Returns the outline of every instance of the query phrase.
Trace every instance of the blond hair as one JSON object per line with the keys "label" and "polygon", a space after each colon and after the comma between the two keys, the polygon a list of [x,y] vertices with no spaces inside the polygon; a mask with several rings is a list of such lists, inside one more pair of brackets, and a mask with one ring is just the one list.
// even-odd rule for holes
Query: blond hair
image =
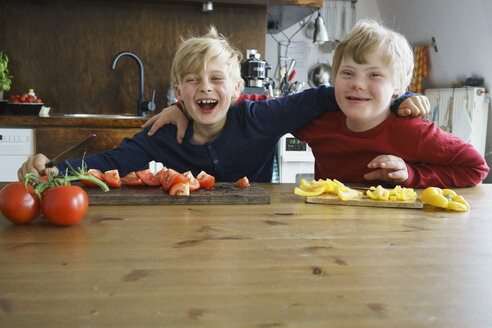
{"label": "blond hair", "polygon": [[192,37],[182,41],[176,53],[172,64],[171,73],[171,83],[175,85],[180,85],[184,76],[190,73],[194,73],[202,71],[208,62],[214,60],[227,66],[229,75],[234,84],[240,83],[240,92],[244,87],[244,82],[241,76],[241,69],[240,65],[242,58],[241,52],[234,48],[223,35],[219,35],[215,27],[211,26],[208,33],[201,37]]}
{"label": "blond hair", "polygon": [[336,47],[332,65],[332,75],[334,80],[341,64],[342,59],[351,58],[358,64],[367,64],[367,55],[378,51],[382,56],[383,62],[391,71],[394,85],[398,92],[397,97],[403,96],[411,82],[414,66],[413,52],[407,40],[403,35],[388,28],[373,20],[364,19],[357,22],[352,30]]}

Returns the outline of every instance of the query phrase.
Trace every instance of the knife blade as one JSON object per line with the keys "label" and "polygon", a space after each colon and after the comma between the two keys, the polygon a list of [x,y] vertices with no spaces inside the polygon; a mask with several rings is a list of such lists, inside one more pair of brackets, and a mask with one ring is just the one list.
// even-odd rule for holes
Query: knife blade
{"label": "knife blade", "polygon": [[58,154],[49,161],[45,166],[46,168],[50,168],[54,166],[59,162],[57,161],[68,159],[71,154],[78,150],[82,147],[90,143],[96,138],[96,134],[90,134],[90,135],[78,143],[70,147],[62,152]]}

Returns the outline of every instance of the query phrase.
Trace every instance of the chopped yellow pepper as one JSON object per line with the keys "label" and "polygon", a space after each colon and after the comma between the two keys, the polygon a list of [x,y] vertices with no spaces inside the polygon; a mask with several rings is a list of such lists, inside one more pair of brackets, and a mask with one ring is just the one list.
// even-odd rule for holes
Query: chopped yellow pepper
{"label": "chopped yellow pepper", "polygon": [[339,188],[338,194],[338,198],[344,201],[351,199],[353,199],[359,197],[362,193],[358,191],[353,189],[347,188],[349,190],[340,190]]}
{"label": "chopped yellow pepper", "polygon": [[372,187],[365,193],[368,197],[375,200],[390,201],[407,201],[414,200],[417,195],[415,191],[411,188],[403,188],[398,185],[394,188],[390,190],[383,188],[380,184],[376,187]]}
{"label": "chopped yellow pepper", "polygon": [[456,194],[453,190],[447,189],[441,189],[437,187],[428,187],[421,193],[420,200],[425,203],[434,206],[446,209],[463,212],[469,211],[470,207],[466,200],[461,196]]}
{"label": "chopped yellow pepper", "polygon": [[330,193],[338,196],[340,199],[345,200],[352,199],[360,196],[361,192],[350,188],[346,186],[342,183],[336,179],[332,180],[327,178],[326,180],[318,179],[320,180],[312,180],[310,183],[303,179],[301,181],[300,186],[294,189],[294,193],[301,196],[305,196],[309,197],[318,196],[324,193]]}

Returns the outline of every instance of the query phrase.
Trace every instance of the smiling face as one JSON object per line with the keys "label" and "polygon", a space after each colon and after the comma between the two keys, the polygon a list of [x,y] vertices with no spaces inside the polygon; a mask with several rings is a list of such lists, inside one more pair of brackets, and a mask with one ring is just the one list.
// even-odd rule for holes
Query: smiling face
{"label": "smiling face", "polygon": [[390,106],[393,96],[398,94],[398,90],[393,84],[392,73],[388,67],[384,63],[382,56],[378,52],[374,52],[367,55],[365,62],[361,64],[354,61],[353,57],[347,56],[342,59],[334,82],[336,100],[347,119],[347,126],[351,131],[359,132],[368,130],[376,126],[385,120],[390,114]]}
{"label": "smiling face", "polygon": [[234,83],[230,76],[229,65],[215,60],[210,60],[200,72],[187,73],[183,76],[179,85],[175,85],[175,93],[176,97],[179,101],[184,103],[188,115],[193,119],[195,132],[203,131],[208,135],[218,134],[221,131],[225,124],[227,112],[232,104],[232,99],[238,97],[240,92],[240,83]]}

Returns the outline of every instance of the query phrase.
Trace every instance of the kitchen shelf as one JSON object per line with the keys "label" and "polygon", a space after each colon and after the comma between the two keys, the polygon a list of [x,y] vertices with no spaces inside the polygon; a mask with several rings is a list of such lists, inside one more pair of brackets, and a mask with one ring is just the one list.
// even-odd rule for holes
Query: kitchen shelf
{"label": "kitchen shelf", "polygon": [[[318,9],[323,7],[323,0],[218,0],[211,3],[218,4],[227,4],[251,6],[267,6],[267,28],[269,32],[276,33],[289,27],[300,21],[317,10]],[[182,2],[195,2],[202,3],[207,1],[199,0],[186,0]]]}

